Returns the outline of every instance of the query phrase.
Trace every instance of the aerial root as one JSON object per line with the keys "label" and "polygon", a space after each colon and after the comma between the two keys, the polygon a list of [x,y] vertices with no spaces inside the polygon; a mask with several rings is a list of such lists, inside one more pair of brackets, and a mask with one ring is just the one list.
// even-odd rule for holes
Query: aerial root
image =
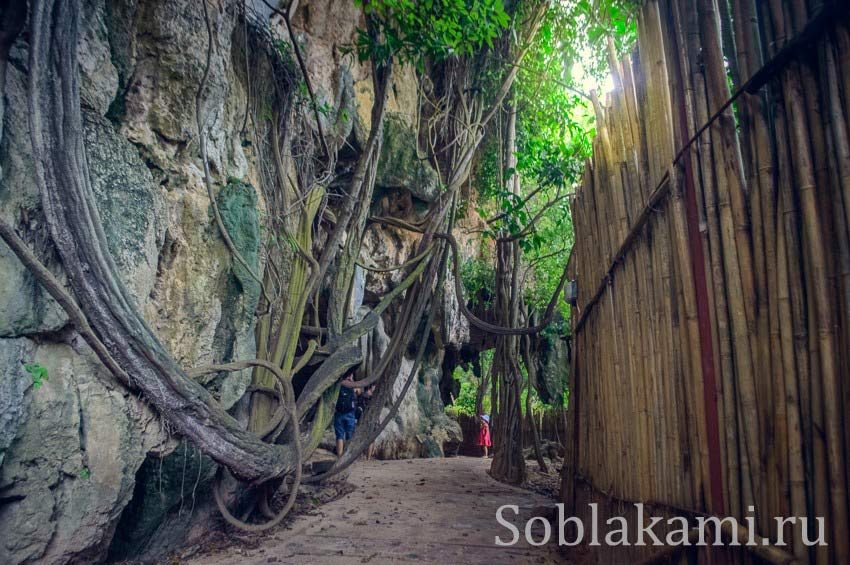
{"label": "aerial root", "polygon": [[213,491],[216,504],[224,519],[233,526],[247,532],[261,532],[277,526],[293,507],[302,478],[302,449],[295,397],[290,375],[285,375],[281,369],[268,361],[260,359],[251,359],[224,364],[207,366],[195,369],[189,372],[192,377],[214,372],[227,371],[236,371],[258,366],[268,370],[277,378],[275,391],[280,404],[264,428],[255,432],[260,438],[269,443],[275,443],[282,430],[287,415],[292,427],[292,434],[297,460],[292,484],[285,505],[276,513],[271,510],[269,499],[277,489],[269,487],[282,478],[279,477],[258,485],[260,493],[258,504],[260,512],[270,520],[261,524],[248,523],[234,516],[227,508],[222,490],[222,479],[225,467],[219,467],[214,480]]}
{"label": "aerial root", "polygon": [[222,492],[222,477],[224,473],[224,468],[220,467],[216,474],[213,491],[217,507],[227,523],[241,530],[251,532],[260,532],[268,530],[278,525],[287,515],[293,506],[297,495],[301,480],[301,466],[300,462],[296,469],[293,483],[289,491],[286,503],[277,513],[272,512],[268,501],[272,489],[266,489],[261,494],[259,500],[259,510],[271,520],[264,523],[256,524],[246,522],[234,516],[227,507]]}

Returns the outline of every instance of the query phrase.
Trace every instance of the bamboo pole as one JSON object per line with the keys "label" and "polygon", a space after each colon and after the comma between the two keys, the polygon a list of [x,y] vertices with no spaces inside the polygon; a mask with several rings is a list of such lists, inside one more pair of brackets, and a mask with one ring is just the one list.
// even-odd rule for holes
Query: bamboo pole
{"label": "bamboo pole", "polygon": [[[833,150],[837,179],[835,183],[836,191],[833,201],[840,205],[832,206],[836,227],[839,233],[840,267],[839,287],[843,304],[840,328],[842,338],[840,348],[841,354],[839,371],[844,375],[844,407],[850,406],[850,381],[846,375],[850,375],[850,248],[850,186],[850,127],[847,120],[850,115],[850,102],[843,107],[839,102],[843,99],[847,103],[850,96],[850,80],[847,76],[850,72],[848,61],[850,57],[850,40],[845,27],[839,27],[835,32],[833,46],[826,46],[826,76],[825,80],[828,90],[830,128],[832,132]],[[845,452],[850,457],[850,428],[845,416],[844,421]],[[850,491],[850,465],[846,465],[846,488]],[[841,90],[843,76],[845,88]]]}
{"label": "bamboo pole", "polygon": [[[704,201],[711,277],[713,284],[714,317],[712,325],[716,334],[718,368],[721,378],[724,428],[726,443],[726,471],[724,476],[727,487],[729,510],[734,515],[741,515],[741,465],[738,454],[739,450],[735,384],[734,360],[732,351],[726,287],[723,283],[726,279],[724,267],[715,173],[713,163],[714,156],[713,137],[710,133],[703,135],[698,144],[700,171],[700,186]],[[700,63],[699,24],[697,9],[686,10],[686,30],[688,58],[693,85],[695,119],[696,123],[707,123],[709,114],[705,92],[705,77]],[[745,472],[743,476],[747,484],[751,484],[749,473]],[[749,486],[745,491],[752,491]]]}
{"label": "bamboo pole", "polygon": [[[787,454],[789,469],[791,508],[795,516],[807,515],[805,492],[804,455],[802,450],[799,402],[796,376],[797,372],[794,355],[792,324],[788,270],[788,261],[786,248],[784,222],[777,222],[778,300],[783,357],[783,369],[788,418],[788,435],[795,440],[790,442]],[[795,537],[792,543],[795,556],[803,562],[807,562],[807,552],[795,531]]]}
{"label": "bamboo pole", "polygon": [[[762,465],[762,439],[758,408],[755,370],[752,355],[752,335],[755,301],[752,269],[753,265],[744,197],[744,186],[741,176],[738,142],[735,136],[734,118],[730,110],[721,116],[709,130],[715,152],[714,171],[717,184],[721,239],[723,251],[733,342],[738,398],[741,413],[738,418],[743,420],[744,445],[747,452],[750,471],[749,482],[756,500],[762,508],[764,503],[761,493],[764,482],[764,469]],[[716,11],[712,0],[698,0],[697,5],[702,43],[702,51],[706,69],[707,106],[718,108],[729,94],[720,50]]]}
{"label": "bamboo pole", "polygon": [[[817,200],[817,181],[809,128],[807,121],[806,101],[802,88],[801,65],[793,61],[782,75],[789,126],[790,140],[795,148],[795,170],[802,213],[807,258],[810,263],[808,271],[813,305],[813,315],[810,322],[817,334],[817,348],[822,384],[823,419],[827,458],[828,487],[830,494],[830,506],[834,531],[834,552],[838,562],[847,562],[850,558],[850,539],[839,530],[848,523],[847,495],[841,419],[843,412],[840,405],[841,389],[836,363],[835,338],[833,328],[830,295],[827,285],[828,269],[825,251],[828,247],[823,238],[823,221]],[[815,393],[821,388],[816,386]]]}

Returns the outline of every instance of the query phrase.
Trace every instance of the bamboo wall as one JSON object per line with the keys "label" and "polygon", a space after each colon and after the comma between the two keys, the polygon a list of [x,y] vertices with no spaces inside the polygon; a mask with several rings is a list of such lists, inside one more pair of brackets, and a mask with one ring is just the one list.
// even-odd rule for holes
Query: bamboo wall
{"label": "bamboo wall", "polygon": [[[798,0],[647,0],[640,12],[636,53],[622,61],[608,57],[617,88],[603,100],[595,100],[598,134],[572,209],[576,240],[571,262],[579,287],[578,307],[573,310],[574,353],[568,449],[562,495],[580,516],[584,502],[602,497],[608,501],[652,501],[671,514],[707,513],[745,518],[753,505],[759,535],[775,539],[774,516],[825,516],[829,546],[809,550],[801,543],[799,529],[785,528],[794,541],[785,550],[804,563],[850,563],[848,521],[850,370],[850,129],[850,35],[847,24],[848,3]],[[755,87],[720,115],[672,165],[684,145],[732,95],[731,91],[754,77]]]}

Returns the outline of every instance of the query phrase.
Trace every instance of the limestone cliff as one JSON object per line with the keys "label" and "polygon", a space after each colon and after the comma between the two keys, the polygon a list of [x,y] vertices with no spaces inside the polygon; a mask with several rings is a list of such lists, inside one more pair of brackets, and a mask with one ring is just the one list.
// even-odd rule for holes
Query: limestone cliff
{"label": "limestone cliff", "polygon": [[[255,356],[255,311],[260,294],[259,285],[233,260],[218,231],[204,183],[195,118],[195,97],[205,68],[208,40],[201,3],[188,0],[85,0],[82,34],[78,42],[87,159],[110,251],[136,304],[171,355],[185,368]],[[200,453],[173,436],[144,401],[119,387],[68,323],[67,317],[5,246],[0,244],[0,532],[0,563],[92,561],[104,558],[110,550],[118,558],[140,551],[170,512],[203,502],[211,465]],[[247,107],[262,102],[254,87],[249,26],[269,21],[270,10],[261,2],[247,2],[250,18],[243,18],[240,0],[208,2],[214,32],[209,75],[201,106],[208,123],[209,155],[218,206],[234,243],[249,265],[259,270],[268,256],[263,246],[267,207],[266,196],[258,189],[263,172]],[[320,104],[325,131],[355,154],[368,133],[373,95],[369,68],[344,55],[362,21],[352,0],[319,0],[303,4],[293,21]],[[0,141],[0,213],[61,279],[62,267],[51,248],[33,175],[26,104],[28,46],[25,33],[11,47],[3,93],[5,110]],[[459,426],[445,417],[440,393],[444,348],[460,350],[470,330],[456,309],[453,283],[449,279],[439,317],[441,329],[399,414],[377,442],[386,457],[440,456],[443,442],[458,439]],[[394,78],[373,206],[374,211],[403,218],[415,217],[441,190],[436,173],[416,155],[417,78],[409,67]],[[408,259],[416,238],[400,230],[371,226],[363,240],[360,261],[384,268]],[[218,376],[205,383],[225,407],[237,412],[252,375],[247,370]],[[357,271],[351,313],[397,284],[397,274]],[[49,377],[39,387],[24,365],[44,366]],[[190,522],[181,511],[171,534],[179,537]],[[392,325],[389,313],[379,334]],[[270,29],[284,37],[279,22]]]}

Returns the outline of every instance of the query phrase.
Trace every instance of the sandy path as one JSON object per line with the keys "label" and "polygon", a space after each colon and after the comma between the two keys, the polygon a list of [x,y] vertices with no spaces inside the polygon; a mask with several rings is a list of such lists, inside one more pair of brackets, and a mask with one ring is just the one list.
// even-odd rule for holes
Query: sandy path
{"label": "sandy path", "polygon": [[318,514],[299,517],[287,529],[271,532],[261,546],[253,549],[232,548],[218,554],[200,556],[189,563],[217,565],[281,563],[316,564],[383,563],[468,563],[493,565],[499,563],[548,563],[558,560],[553,547],[529,547],[522,538],[516,546],[509,548],[494,546],[494,536],[510,539],[510,533],[495,521],[495,510],[504,503],[520,506],[520,519],[509,513],[505,514],[515,524],[523,526],[535,507],[552,505],[552,501],[540,495],[499,483],[486,475],[490,460],[464,457],[443,459],[425,459],[398,461],[361,461],[352,468],[350,481],[358,489],[348,495],[320,507]]}

